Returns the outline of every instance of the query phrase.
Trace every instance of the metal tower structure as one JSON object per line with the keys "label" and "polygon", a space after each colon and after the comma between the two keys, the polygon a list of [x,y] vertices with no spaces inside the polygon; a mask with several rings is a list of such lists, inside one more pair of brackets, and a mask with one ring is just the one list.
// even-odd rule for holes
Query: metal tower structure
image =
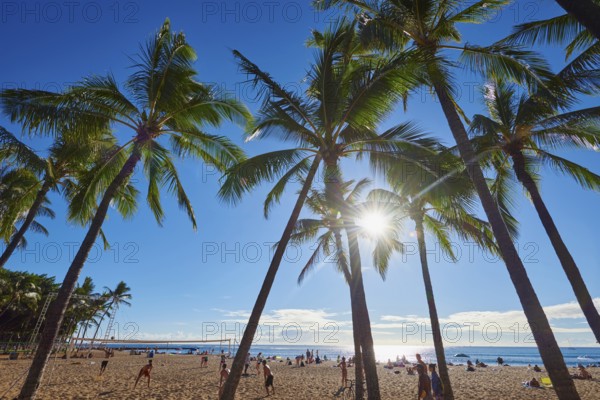
{"label": "metal tower structure", "polygon": [[111,332],[119,305],[117,303],[112,313],[111,313],[104,337],[104,341],[109,340],[110,338],[110,332]]}
{"label": "metal tower structure", "polygon": [[[56,292],[52,292],[48,294],[48,295],[37,320],[33,331],[30,337],[28,344],[29,353],[34,352],[37,348],[37,341],[41,327],[44,321],[49,307],[52,301],[57,297],[58,293]],[[72,294],[70,299],[77,299],[96,300],[100,298],[100,295],[84,295]]]}

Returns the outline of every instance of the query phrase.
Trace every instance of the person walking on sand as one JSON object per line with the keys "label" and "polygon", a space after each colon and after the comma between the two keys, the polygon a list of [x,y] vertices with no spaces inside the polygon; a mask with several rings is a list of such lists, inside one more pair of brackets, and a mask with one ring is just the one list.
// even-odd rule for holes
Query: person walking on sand
{"label": "person walking on sand", "polygon": [[223,363],[221,366],[220,374],[219,387],[219,398],[221,397],[223,389],[223,384],[227,379],[230,373],[230,371],[227,367],[227,363]]}
{"label": "person walking on sand", "polygon": [[339,367],[341,368],[342,378],[342,382],[341,380],[342,386],[343,387],[345,387],[347,382],[347,366],[345,357],[342,357],[340,364],[339,362]]}
{"label": "person walking on sand", "polygon": [[443,400],[443,386],[438,374],[437,375],[436,368],[436,364],[429,364],[429,370],[431,374],[431,380],[432,394],[435,400]]}
{"label": "person walking on sand", "polygon": [[275,395],[274,394],[274,387],[273,382],[274,378],[271,370],[266,360],[262,361],[263,368],[263,372],[265,380],[265,388],[268,396],[270,395],[269,391],[269,387],[271,387],[271,394]]}
{"label": "person walking on sand", "polygon": [[431,381],[425,370],[424,366],[421,363],[416,366],[419,378],[418,385],[418,400],[433,400],[431,392]]}
{"label": "person walking on sand", "polygon": [[135,383],[134,388],[135,389],[140,379],[144,376],[148,378],[147,384],[148,388],[150,386],[151,374],[150,374],[152,370],[153,366],[152,363],[152,359],[148,360],[148,364],[143,367],[140,371],[138,375]]}

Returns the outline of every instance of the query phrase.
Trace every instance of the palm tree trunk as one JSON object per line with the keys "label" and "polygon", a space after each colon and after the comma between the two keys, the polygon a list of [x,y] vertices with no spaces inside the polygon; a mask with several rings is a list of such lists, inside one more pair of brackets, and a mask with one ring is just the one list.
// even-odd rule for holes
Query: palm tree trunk
{"label": "palm tree trunk", "polygon": [[6,248],[0,257],[0,268],[3,268],[7,261],[8,261],[32,223],[40,207],[43,203],[45,197],[52,185],[49,178],[45,177],[44,182],[37,194],[35,199],[28,212],[26,217],[18,231],[14,234]]}
{"label": "palm tree trunk", "polygon": [[514,163],[513,167],[517,177],[529,193],[535,208],[549,238],[559,259],[563,269],[573,289],[578,302],[595,336],[597,342],[600,342],[600,316],[587,287],[573,258],[562,238],[544,202],[537,186],[535,182],[525,168],[525,162],[522,152],[512,155]]}
{"label": "palm tree trunk", "polygon": [[453,102],[445,86],[438,81],[434,81],[434,87],[446,118],[470,177],[478,194],[485,212],[490,223],[500,251],[524,311],[542,359],[550,377],[553,382],[553,386],[560,400],[570,400],[579,399],[578,393],[570,375],[543,308],[530,281],[525,268],[518,254],[498,207],[491,194],[480,166],[477,161],[472,145],[469,141],[467,133]]}
{"label": "palm tree trunk", "polygon": [[[99,331],[101,324],[106,316],[109,308],[107,308],[107,309],[103,314],[96,328],[92,339],[90,343],[90,352],[91,352],[95,340]],[[110,307],[110,306],[111,305],[107,306]]]}
{"label": "palm tree trunk", "polygon": [[89,229],[72,263],[58,292],[57,298],[49,307],[46,321],[36,353],[26,379],[19,396],[19,400],[31,400],[35,399],[38,388],[42,380],[46,365],[51,352],[71,297],[82,269],[90,251],[97,238],[107,213],[110,203],[120,187],[126,182],[133,173],[136,165],[141,158],[141,152],[136,146],[118,174],[107,188],[91,222]]}
{"label": "palm tree trunk", "polygon": [[380,393],[373,339],[371,330],[369,313],[367,305],[362,276],[360,253],[356,229],[347,222],[346,229],[350,259],[352,281],[351,285],[357,305],[357,320],[359,327],[359,332],[361,335],[362,359],[366,377],[368,399],[373,400],[379,400],[381,397]]}
{"label": "palm tree trunk", "polygon": [[557,3],[566,11],[573,16],[599,40],[600,40],[600,5],[592,0],[556,0]]}
{"label": "palm tree trunk", "polygon": [[341,234],[339,229],[336,229],[334,233],[337,252],[344,270],[343,272],[350,291],[350,295],[352,319],[353,335],[354,347],[355,353],[354,357],[355,367],[355,399],[360,400],[364,399],[363,370],[361,344],[360,321],[358,317],[359,312],[358,305],[353,289],[353,282],[349,267],[345,256],[343,243]]}
{"label": "palm tree trunk", "polygon": [[364,392],[363,377],[364,373],[362,352],[361,347],[361,339],[360,322],[358,316],[358,305],[352,294],[352,287],[349,285],[350,291],[352,319],[353,333],[355,373],[355,400],[364,400]]}
{"label": "palm tree trunk", "polygon": [[82,337],[80,339],[79,344],[80,345],[76,348],[79,349],[83,347],[84,339],[90,324],[90,320],[86,320]]}
{"label": "palm tree trunk", "polygon": [[453,400],[454,396],[449,375],[448,368],[446,362],[442,336],[433,291],[431,279],[428,265],[426,244],[424,234],[423,215],[413,217],[416,227],[416,232],[422,271],[430,318],[435,351],[436,355],[440,379],[442,381],[444,400]]}
{"label": "palm tree trunk", "polygon": [[258,295],[247,325],[240,342],[231,369],[229,376],[224,384],[221,400],[233,400],[242,374],[246,356],[249,351],[267,300],[286,249],[303,206],[321,161],[321,157],[317,155],[314,159],[305,181],[277,247]]}
{"label": "palm tree trunk", "polygon": [[368,400],[380,400],[380,394],[373,340],[371,331],[370,322],[362,278],[361,263],[358,241],[353,221],[348,218],[352,213],[343,196],[342,187],[342,178],[338,163],[339,159],[333,156],[325,160],[326,164],[325,181],[325,194],[339,210],[347,236],[349,253],[351,275],[352,279],[350,283],[351,289],[351,297],[356,303],[357,326],[359,326],[359,334],[361,339],[362,363],[366,378]]}

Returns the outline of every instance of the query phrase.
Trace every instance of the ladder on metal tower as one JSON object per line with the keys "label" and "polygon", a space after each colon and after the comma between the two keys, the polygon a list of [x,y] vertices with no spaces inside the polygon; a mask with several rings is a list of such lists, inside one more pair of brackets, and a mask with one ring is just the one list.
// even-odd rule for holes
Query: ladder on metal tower
{"label": "ladder on metal tower", "polygon": [[37,345],[37,337],[38,335],[44,320],[45,320],[45,316],[51,302],[56,297],[57,293],[50,293],[47,297],[45,302],[40,313],[33,331],[30,338],[28,346],[29,352],[34,352]]}
{"label": "ladder on metal tower", "polygon": [[104,338],[105,341],[110,339],[110,333],[112,329],[118,308],[118,304],[117,304],[114,309],[110,316],[110,317],[106,330]]}

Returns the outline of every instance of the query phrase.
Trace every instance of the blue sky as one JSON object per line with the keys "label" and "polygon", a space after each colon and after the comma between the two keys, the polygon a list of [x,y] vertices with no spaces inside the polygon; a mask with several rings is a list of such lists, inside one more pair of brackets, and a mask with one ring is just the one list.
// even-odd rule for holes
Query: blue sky
{"label": "blue sky", "polygon": [[[175,30],[183,30],[198,54],[199,80],[216,84],[245,102],[255,112],[258,102],[235,63],[230,50],[237,49],[289,87],[299,88],[313,53],[303,45],[312,28],[321,28],[336,17],[333,13],[316,13],[303,2],[176,1],[101,2],[83,1],[76,3],[48,2],[3,2],[0,17],[3,61],[0,65],[1,86],[59,90],[89,74],[113,73],[120,82],[129,74],[129,55],[169,17]],[[120,279],[132,286],[133,307],[118,311],[119,337],[176,338],[202,338],[225,322],[230,329],[247,318],[269,263],[272,243],[278,240],[293,204],[295,190],[290,190],[266,221],[261,214],[265,188],[259,189],[234,208],[220,203],[216,196],[219,176],[208,166],[189,161],[178,164],[199,221],[199,229],[195,233],[174,200],[163,196],[167,220],[159,228],[140,195],[139,213],[127,222],[111,212],[103,227],[114,248],[104,253],[98,244],[81,276],[92,276],[99,287],[115,285]],[[461,252],[458,263],[450,263],[431,241],[430,265],[439,313],[444,322],[460,324],[466,336],[469,322],[479,322],[473,344],[523,344],[524,330],[519,301],[502,262],[456,239]],[[348,342],[350,324],[348,291],[339,275],[326,262],[300,287],[295,280],[310,252],[309,246],[289,249],[272,291],[263,321],[279,323],[277,340],[282,342],[281,328],[302,329],[301,343],[315,341],[314,332],[319,330],[318,344],[337,326],[333,339]],[[421,343],[420,334],[406,334],[427,321],[427,310],[417,253],[395,257],[385,283],[371,268],[366,245],[363,249],[366,290],[377,344]],[[594,340],[575,304],[574,296],[531,204],[522,196],[517,216],[522,226],[518,246],[539,297],[547,308],[561,345],[592,345]],[[579,266],[593,297],[600,298],[600,267],[598,194],[584,191],[566,178],[545,173],[541,192]],[[51,237],[29,234],[27,251],[13,255],[8,267],[63,277],[84,229],[65,223],[65,204],[57,195],[52,199],[58,218],[45,222]],[[553,0],[519,1],[491,17],[491,24],[463,28],[466,42],[488,44],[508,33],[512,25],[560,13]],[[452,139],[438,104],[425,90],[411,98],[407,114],[397,111],[381,128],[411,119],[450,145]],[[481,111],[479,77],[459,72],[462,95],[458,100],[469,116]],[[241,128],[227,124],[215,132],[232,137],[250,156],[284,146],[271,140],[243,143]],[[370,177],[376,186],[383,181],[359,164],[348,162],[344,165],[347,177]],[[600,174],[597,154],[571,151],[566,154]],[[564,62],[559,49],[540,48],[557,69]],[[30,140],[35,148],[43,151],[49,139]],[[0,124],[18,134],[19,128],[0,116]],[[498,326],[502,328],[501,342],[489,341]],[[514,328],[518,322],[522,340],[514,343]],[[142,176],[137,177],[141,191],[146,186]],[[407,230],[406,239],[409,244],[415,240]],[[122,140],[131,133],[116,131]]]}

